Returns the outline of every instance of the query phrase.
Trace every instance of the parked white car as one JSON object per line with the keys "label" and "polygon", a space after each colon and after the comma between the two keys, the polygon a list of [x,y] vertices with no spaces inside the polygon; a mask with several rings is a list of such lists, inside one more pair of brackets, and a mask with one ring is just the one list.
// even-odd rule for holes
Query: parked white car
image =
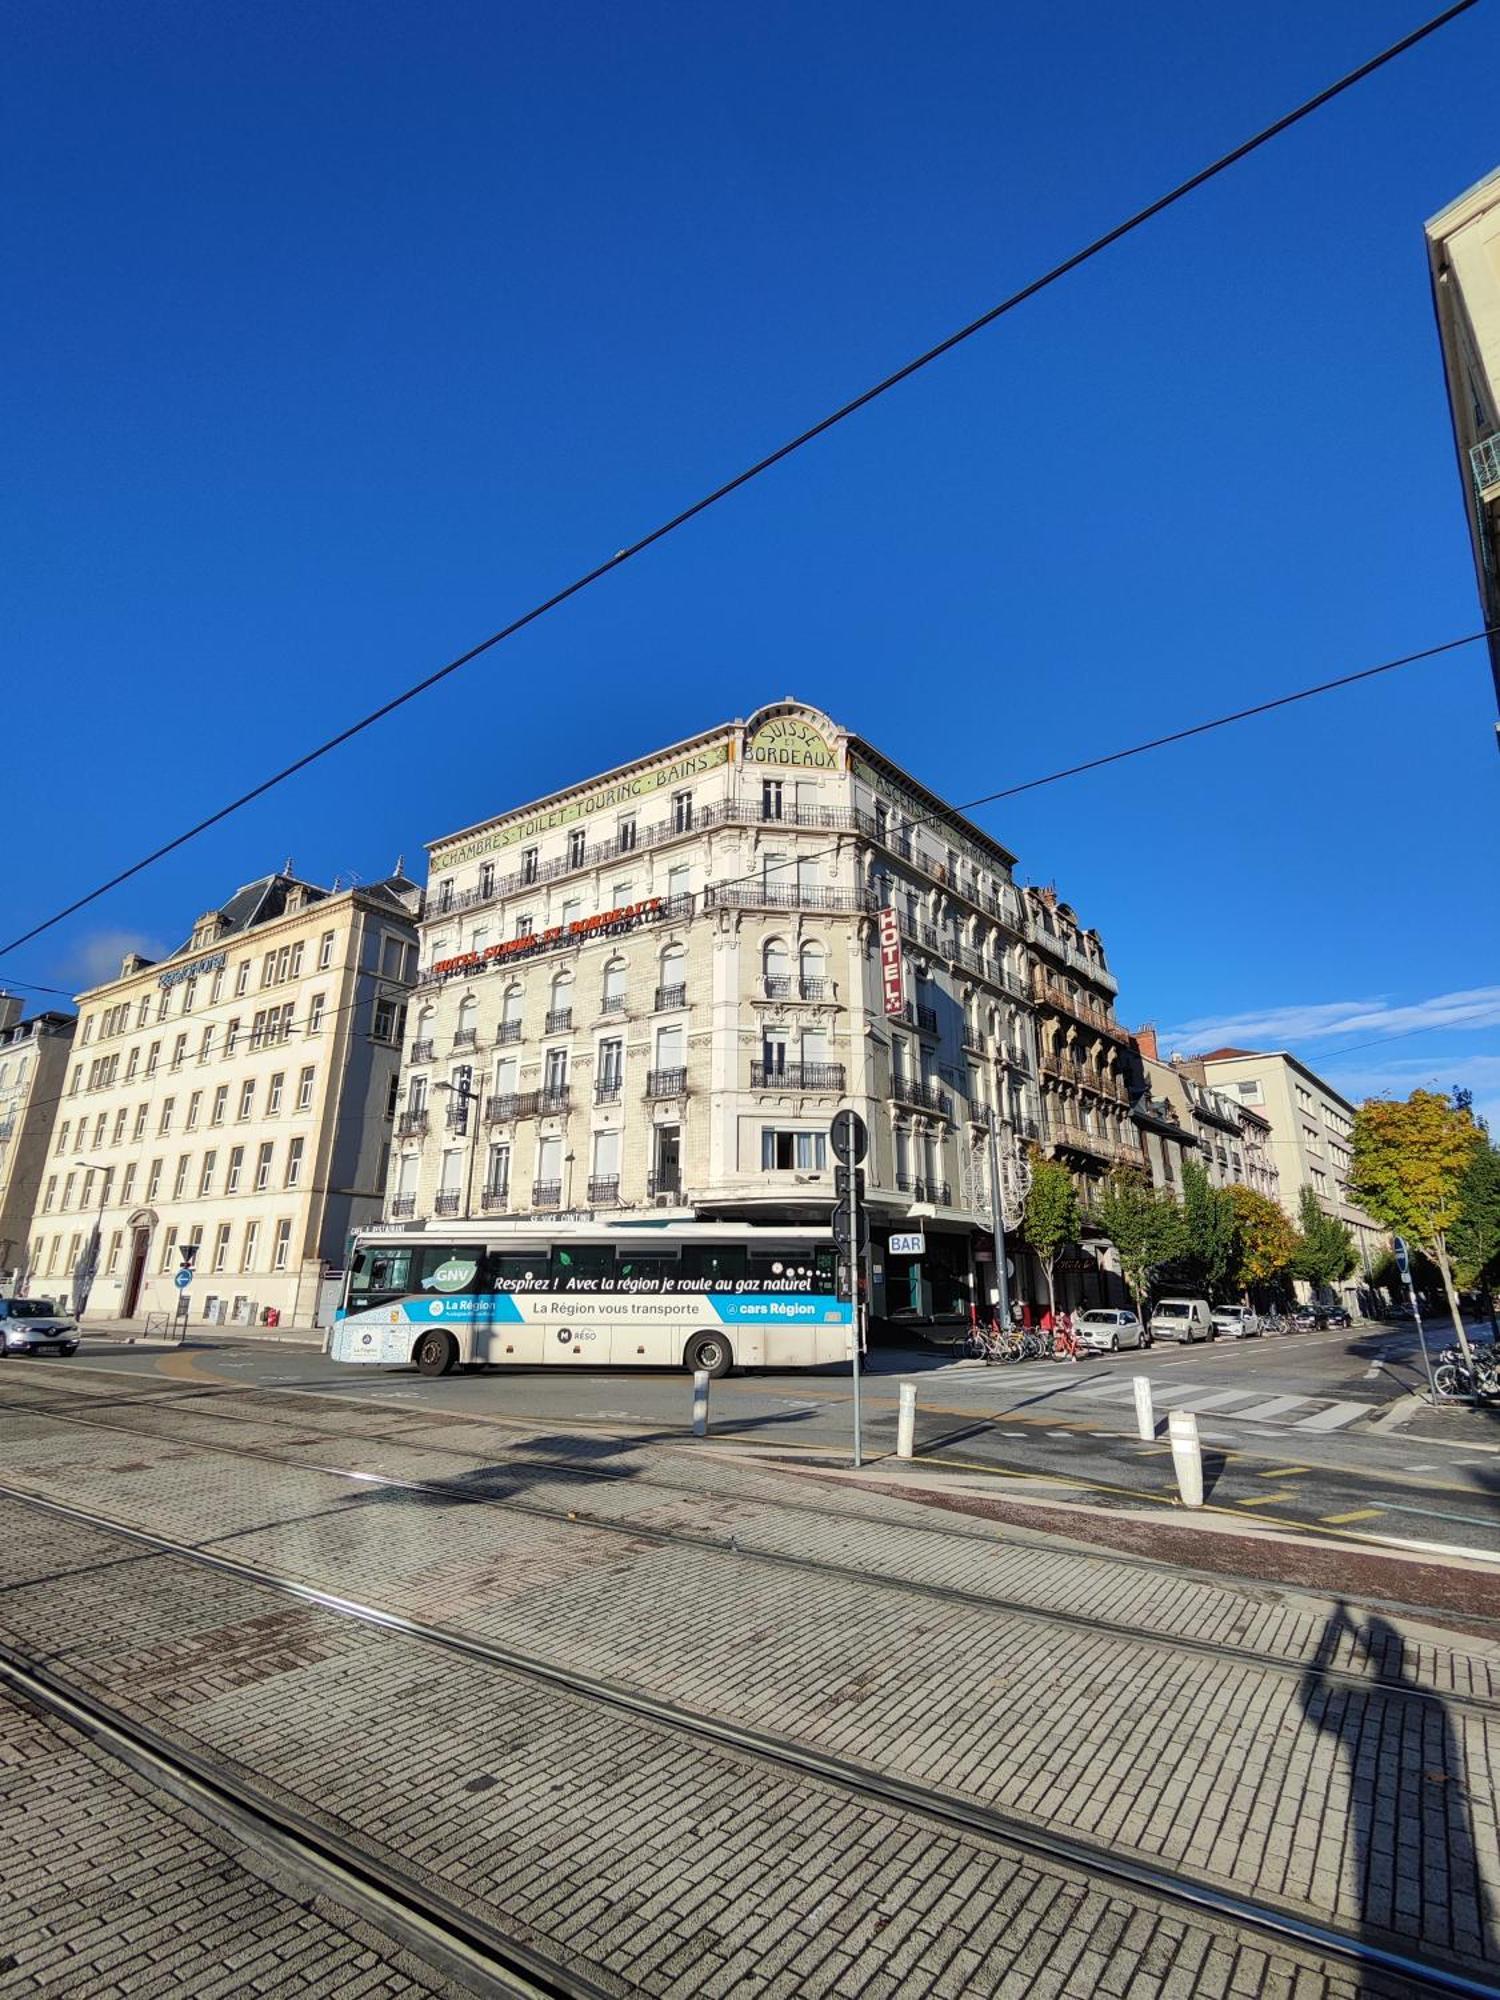
{"label": "parked white car", "polygon": [[1260,1317],[1250,1308],[1239,1305],[1224,1305],[1213,1308],[1211,1318],[1217,1334],[1230,1338],[1252,1337],[1261,1333],[1262,1327]]}
{"label": "parked white car", "polygon": [[1122,1348],[1150,1347],[1152,1337],[1132,1310],[1095,1308],[1077,1314],[1074,1323],[1076,1335],[1083,1345],[1093,1351],[1115,1352]]}
{"label": "parked white car", "polygon": [[1216,1334],[1209,1303],[1200,1298],[1175,1298],[1159,1300],[1153,1308],[1149,1323],[1149,1332],[1154,1339],[1172,1340],[1186,1345],[1198,1340],[1212,1340]]}

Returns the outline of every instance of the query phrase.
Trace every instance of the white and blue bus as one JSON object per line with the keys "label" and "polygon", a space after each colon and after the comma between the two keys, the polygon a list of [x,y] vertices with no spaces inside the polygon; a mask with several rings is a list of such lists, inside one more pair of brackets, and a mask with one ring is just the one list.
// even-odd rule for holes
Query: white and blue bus
{"label": "white and blue bus", "polygon": [[462,1365],[683,1367],[720,1376],[732,1367],[775,1369],[820,1366],[852,1358],[853,1306],[837,1297],[835,1253],[828,1228],[731,1223],[563,1220],[538,1220],[438,1222],[432,1228],[388,1226],[363,1232],[356,1238],[330,1348],[334,1360],[391,1367],[414,1365],[422,1374],[443,1375]]}

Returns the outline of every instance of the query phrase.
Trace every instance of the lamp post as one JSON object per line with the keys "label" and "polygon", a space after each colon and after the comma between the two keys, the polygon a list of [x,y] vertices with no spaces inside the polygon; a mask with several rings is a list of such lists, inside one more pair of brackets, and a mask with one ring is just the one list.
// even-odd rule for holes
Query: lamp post
{"label": "lamp post", "polygon": [[93,1235],[93,1240],[73,1273],[75,1314],[81,1320],[90,1295],[102,1248],[102,1224],[114,1169],[76,1157],[74,1165],[100,1175],[100,1200]]}

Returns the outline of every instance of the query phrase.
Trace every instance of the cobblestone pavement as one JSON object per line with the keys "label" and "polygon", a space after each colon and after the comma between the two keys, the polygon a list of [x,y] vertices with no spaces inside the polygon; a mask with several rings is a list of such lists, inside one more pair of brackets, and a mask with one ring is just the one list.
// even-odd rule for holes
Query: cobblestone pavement
{"label": "cobblestone pavement", "polygon": [[398,2000],[460,1991],[433,1976],[394,1944],[327,1900],[270,1880],[263,1864],[100,1752],[73,1729],[0,1692],[0,1994],[115,2000],[124,1995],[192,1995],[194,2000],[250,1994],[283,2000],[335,1995],[352,2000]]}
{"label": "cobblestone pavement", "polygon": [[[1354,1977],[1139,1896],[1125,1896],[1019,1852],[708,1744],[685,1756],[682,1734],[433,1650],[417,1641],[379,1633],[167,1557],[132,1555],[123,1578],[118,1540],[0,1503],[0,1630],[17,1646],[48,1649],[79,1687],[188,1741],[244,1781],[359,1839],[374,1856],[560,1956],[580,1959],[623,1992],[686,1996],[966,1996],[1272,1996],[1286,2000],[1342,2000],[1403,1989]],[[15,1569],[34,1571],[39,1540],[51,1564],[46,1578],[15,1583]]]}
{"label": "cobblestone pavement", "polygon": [[[578,1444],[466,1424],[414,1424],[382,1411],[338,1412],[260,1396],[95,1407],[136,1436],[89,1432],[43,1414],[0,1413],[7,1479],[166,1533],[209,1538],[235,1557],[648,1692],[1323,1917],[1478,1962],[1494,1963],[1500,1716],[1475,1705],[1496,1695],[1497,1649],[1280,1591],[1235,1588],[1006,1536],[972,1521],[913,1528],[902,1501],[832,1489],[788,1508],[781,1474],[637,1445],[607,1461],[620,1477],[582,1485],[534,1463]],[[174,1708],[258,1697],[265,1738],[349,1721],[352,1678],[383,1725],[428,1703],[405,1667],[352,1676],[348,1648],[370,1638],[281,1601],[244,1618],[241,1583],[200,1575],[170,1624],[176,1650],[136,1644],[139,1580],[158,1576],[162,1562],[85,1531],[16,1523],[7,1509],[0,1625],[23,1647],[73,1647],[92,1675],[131,1661],[126,1685]],[[322,1470],[278,1468],[201,1449],[229,1433],[236,1443],[406,1478],[463,1476],[564,1518],[359,1488]],[[900,1577],[1148,1627],[1157,1636],[1077,1630],[989,1604],[890,1587]],[[1181,1651],[1171,1636],[1226,1640],[1264,1655],[1266,1666]],[[1385,1676],[1457,1698],[1442,1702],[1329,1678],[1329,1669]],[[686,1546],[565,1516],[608,1512],[622,1527],[713,1536],[714,1546]],[[758,1547],[838,1563],[844,1574],[757,1562]],[[434,1681],[473,1670],[429,1658]],[[66,1587],[55,1579],[59,1540],[68,1547]],[[524,1684],[519,1707],[538,1707],[535,1684]],[[479,1709],[511,1717],[492,1692]]]}

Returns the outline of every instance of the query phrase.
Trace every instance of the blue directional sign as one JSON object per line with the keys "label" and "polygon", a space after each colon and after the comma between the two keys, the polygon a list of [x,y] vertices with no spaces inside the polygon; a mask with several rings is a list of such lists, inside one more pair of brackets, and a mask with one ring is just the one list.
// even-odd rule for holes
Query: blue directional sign
{"label": "blue directional sign", "polygon": [[184,1290],[191,1284],[193,1277],[193,1272],[191,1268],[185,1266],[176,1273],[174,1283],[179,1290]]}

